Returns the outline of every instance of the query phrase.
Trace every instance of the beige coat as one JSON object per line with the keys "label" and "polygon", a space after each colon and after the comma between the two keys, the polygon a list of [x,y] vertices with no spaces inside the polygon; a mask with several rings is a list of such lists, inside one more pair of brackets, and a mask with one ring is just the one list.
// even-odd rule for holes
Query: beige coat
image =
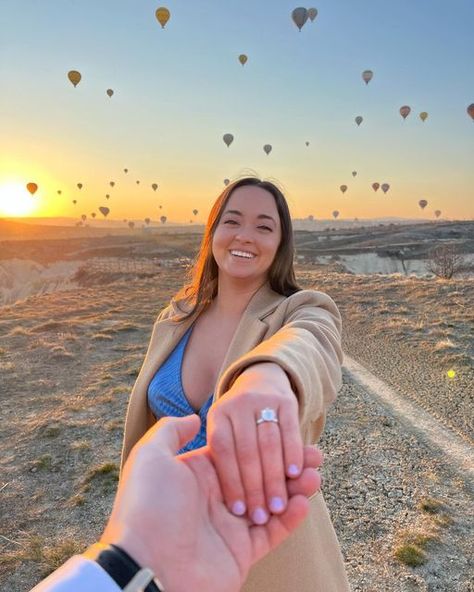
{"label": "beige coat", "polygon": [[[299,401],[299,414],[301,431],[305,444],[312,444],[317,442],[324,428],[326,413],[342,383],[341,368],[343,357],[340,341],[341,329],[341,316],[334,301],[327,294],[311,290],[303,290],[288,297],[275,293],[266,283],[253,296],[242,316],[220,370],[214,395],[214,401],[220,398],[230,387],[243,369],[256,362],[271,361],[278,363],[288,374]],[[251,571],[242,592],[345,592],[349,589],[339,545],[322,494],[318,493],[311,498],[311,514],[287,541],[256,565]],[[196,318],[196,314],[178,324],[171,319],[187,307],[183,302],[172,301],[160,314],[154,326],[147,354],[131,395],[126,420],[122,461],[126,460],[132,447],[155,421],[147,403],[147,388],[153,376],[175,347]]]}

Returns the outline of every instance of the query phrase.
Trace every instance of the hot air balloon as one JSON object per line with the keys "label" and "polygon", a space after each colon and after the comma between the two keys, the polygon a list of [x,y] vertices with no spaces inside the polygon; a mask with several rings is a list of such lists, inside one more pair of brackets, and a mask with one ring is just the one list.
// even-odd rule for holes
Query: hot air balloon
{"label": "hot air balloon", "polygon": [[247,55],[243,54],[240,54],[238,60],[239,58],[239,62],[244,66],[248,59]]}
{"label": "hot air balloon", "polygon": [[82,216],[81,214],[81,220],[84,221],[85,221],[87,217],[84,213]]}
{"label": "hot air balloon", "polygon": [[467,112],[471,117],[474,121],[474,102],[467,107]]}
{"label": "hot air balloon", "polygon": [[372,185],[372,187],[375,192],[379,189],[380,185],[378,182],[374,182]]}
{"label": "hot air balloon", "polygon": [[124,168],[123,171],[124,169],[124,173],[128,173],[128,168]]}
{"label": "hot air balloon", "polygon": [[96,217],[96,213],[94,212],[92,212],[91,215],[92,218],[95,218]]}
{"label": "hot air balloon", "polygon": [[162,205],[159,205],[159,209],[162,209]]}
{"label": "hot air balloon", "polygon": [[107,95],[111,98],[113,96],[114,92],[112,89],[107,89],[107,92],[106,90]]}
{"label": "hot air balloon", "polygon": [[420,207],[422,210],[427,206],[428,202],[427,200],[423,199],[418,202],[418,203]]}
{"label": "hot air balloon", "polygon": [[230,180],[226,178],[223,181],[225,186],[228,186],[230,182]]}
{"label": "hot air balloon", "polygon": [[110,181],[110,183],[109,183],[112,188],[114,187],[115,183],[114,181]]}
{"label": "hot air balloon", "polygon": [[361,116],[357,116],[355,119],[355,121],[358,127],[362,123],[363,119],[363,117]]}
{"label": "hot air balloon", "polygon": [[357,174],[357,171],[352,171],[352,175],[354,178]]}
{"label": "hot air balloon", "polygon": [[167,219],[167,217],[163,215],[163,216],[160,217],[160,220],[162,224],[166,223]]}
{"label": "hot air balloon", "polygon": [[61,190],[57,190],[57,194],[60,195],[61,195],[62,191]]}
{"label": "hot air balloon", "polygon": [[406,106],[402,106],[399,111],[404,120],[405,120],[408,115],[410,114],[411,110],[411,108],[410,107],[405,105]]}
{"label": "hot air balloon", "polygon": [[335,219],[339,216],[339,211],[333,211],[332,214]]}
{"label": "hot air balloon", "polygon": [[226,144],[228,148],[233,141],[234,140],[234,136],[232,134],[228,133],[227,133],[223,135],[223,140],[225,144]]}
{"label": "hot air balloon", "polygon": [[72,200],[72,202],[75,206],[77,204],[77,200]]}
{"label": "hot air balloon", "polygon": [[340,188],[341,192],[344,194],[347,190],[347,185],[341,185]]}
{"label": "hot air balloon", "polygon": [[158,184],[154,183],[151,186],[154,191],[156,191],[158,187]]}
{"label": "hot air balloon", "polygon": [[269,155],[272,150],[272,146],[268,144],[267,144],[263,146],[263,149],[266,154]]}
{"label": "hot air balloon", "polygon": [[428,113],[426,112],[421,112],[419,115],[419,116],[423,123],[428,117]]}
{"label": "hot air balloon", "polygon": [[310,142],[308,141],[305,142],[305,143],[307,147],[309,146]]}
{"label": "hot air balloon", "polygon": [[129,221],[128,224],[129,228],[132,229],[134,228],[135,224],[133,221]]}
{"label": "hot air balloon", "polygon": [[309,15],[307,9],[302,7],[297,7],[299,8],[295,8],[292,12],[292,19],[295,24],[298,28],[300,32],[307,20]]}
{"label": "hot air balloon", "polygon": [[30,194],[33,195],[35,194],[38,188],[37,184],[32,182],[31,182],[27,184],[26,187]]}
{"label": "hot air balloon", "polygon": [[387,193],[388,189],[389,191],[390,185],[387,183],[385,183],[381,185],[381,188],[384,193]]}
{"label": "hot air balloon", "polygon": [[80,81],[82,77],[79,71],[72,70],[68,72],[68,78],[75,88]]}
{"label": "hot air balloon", "polygon": [[147,218],[144,219],[145,223],[148,225],[150,224],[151,220],[151,219],[147,217]]}
{"label": "hot air balloon", "polygon": [[315,8],[309,8],[307,11],[309,19],[313,22],[317,16],[318,14],[318,10]]}
{"label": "hot air balloon", "polygon": [[170,12],[167,8],[163,7],[161,7],[156,10],[155,15],[158,21],[161,25],[164,30],[166,24],[168,21],[170,17]]}
{"label": "hot air balloon", "polygon": [[107,200],[108,199],[110,198],[110,194],[106,194],[105,196]]}
{"label": "hot air balloon", "polygon": [[105,218],[109,214],[110,210],[108,207],[102,206],[98,208],[99,210],[103,215]]}
{"label": "hot air balloon", "polygon": [[439,210],[437,210],[433,213],[435,213],[436,218],[440,218],[438,217],[440,216],[442,212]]}
{"label": "hot air balloon", "polygon": [[78,189],[82,189],[83,185],[82,183],[77,183],[77,185]]}
{"label": "hot air balloon", "polygon": [[140,184],[140,180],[136,180],[136,183],[137,185]]}
{"label": "hot air balloon", "polygon": [[196,216],[198,214],[198,210],[197,209],[193,209],[193,214]]}
{"label": "hot air balloon", "polygon": [[373,77],[373,72],[370,70],[365,70],[362,74],[362,78],[366,84],[367,86]]}

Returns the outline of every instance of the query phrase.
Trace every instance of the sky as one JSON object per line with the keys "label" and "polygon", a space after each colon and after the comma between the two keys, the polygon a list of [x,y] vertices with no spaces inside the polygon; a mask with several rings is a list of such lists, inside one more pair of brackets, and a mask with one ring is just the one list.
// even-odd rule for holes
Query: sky
{"label": "sky", "polygon": [[[249,173],[278,182],[287,197],[293,217],[327,219],[337,209],[340,219],[397,217],[433,219],[435,210],[442,210],[441,219],[474,219],[474,122],[465,109],[474,101],[473,35],[474,1],[402,0],[395,2],[376,0],[315,0],[318,16],[298,30],[290,16],[298,4],[277,0],[180,0],[161,3],[144,0],[0,0],[0,215],[89,217],[101,206],[110,207],[109,219],[159,219],[163,214],[172,222],[204,222],[214,200],[224,188],[224,182]],[[154,11],[165,5],[172,15],[163,30]],[[69,70],[80,70],[83,79],[75,88],[66,76]],[[360,74],[369,68],[375,74],[367,86]],[[388,192],[372,190],[373,182],[390,184]],[[29,181],[39,185],[33,197],[24,188]],[[404,121],[399,112],[401,105],[410,105],[410,114]],[[227,148],[222,138],[225,133],[232,133],[235,141]],[[242,52],[249,58],[243,67],[237,58]],[[429,203],[423,211],[417,203],[423,198]],[[263,151],[265,143],[273,146],[269,156]],[[418,116],[423,110],[429,113],[425,123]],[[364,118],[359,127],[354,120],[358,114]]]}

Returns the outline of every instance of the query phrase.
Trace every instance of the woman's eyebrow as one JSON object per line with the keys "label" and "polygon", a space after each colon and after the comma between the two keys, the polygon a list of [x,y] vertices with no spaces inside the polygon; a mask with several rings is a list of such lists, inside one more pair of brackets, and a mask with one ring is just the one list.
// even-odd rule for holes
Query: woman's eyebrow
{"label": "woman's eyebrow", "polygon": [[[265,214],[260,214],[256,217],[259,219],[266,219],[271,220],[275,225],[276,223],[273,217],[269,215]],[[223,215],[230,214],[232,214],[242,216],[242,212],[241,212],[237,210],[226,210]]]}

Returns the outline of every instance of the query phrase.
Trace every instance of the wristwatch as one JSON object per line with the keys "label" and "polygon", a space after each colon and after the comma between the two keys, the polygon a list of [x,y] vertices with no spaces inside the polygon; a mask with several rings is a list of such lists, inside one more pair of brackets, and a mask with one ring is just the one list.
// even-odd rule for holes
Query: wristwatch
{"label": "wristwatch", "polygon": [[89,547],[83,554],[83,556],[98,563],[110,576],[124,592],[165,592],[161,585],[155,578],[153,571],[148,568],[143,568],[127,553],[117,545],[97,543]]}

